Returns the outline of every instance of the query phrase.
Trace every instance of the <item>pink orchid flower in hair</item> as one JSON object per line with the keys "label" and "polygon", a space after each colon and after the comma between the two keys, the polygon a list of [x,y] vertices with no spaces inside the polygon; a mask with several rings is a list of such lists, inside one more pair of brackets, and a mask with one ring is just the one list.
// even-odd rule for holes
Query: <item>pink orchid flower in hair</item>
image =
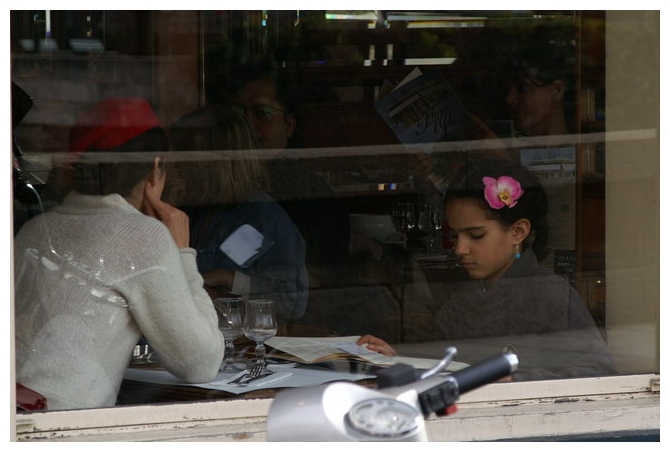
{"label": "pink orchid flower in hair", "polygon": [[517,203],[518,200],[524,192],[520,183],[510,176],[502,176],[497,179],[490,177],[483,177],[483,183],[485,184],[485,188],[484,192],[486,200],[491,207],[495,209],[500,209],[505,206],[510,207],[514,207]]}

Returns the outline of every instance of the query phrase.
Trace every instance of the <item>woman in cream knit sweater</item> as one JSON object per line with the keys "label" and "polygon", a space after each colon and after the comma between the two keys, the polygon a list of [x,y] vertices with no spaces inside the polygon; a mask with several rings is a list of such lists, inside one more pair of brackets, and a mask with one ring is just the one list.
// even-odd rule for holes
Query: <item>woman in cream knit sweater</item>
{"label": "woman in cream knit sweater", "polygon": [[[148,103],[143,99],[109,99],[97,105],[71,132],[71,150],[82,152],[75,165],[75,189],[68,194],[60,205],[34,218],[23,226],[17,235],[14,243],[16,367],[17,382],[46,395],[49,409],[68,409],[113,406],[134,346],[142,336],[148,340],[165,370],[187,382],[207,382],[216,376],[223,356],[224,340],[218,328],[217,316],[196,267],[196,253],[189,245],[188,219],[184,213],[160,200],[166,179],[165,163],[161,153],[167,149],[167,139]],[[157,138],[159,146],[146,146]]]}

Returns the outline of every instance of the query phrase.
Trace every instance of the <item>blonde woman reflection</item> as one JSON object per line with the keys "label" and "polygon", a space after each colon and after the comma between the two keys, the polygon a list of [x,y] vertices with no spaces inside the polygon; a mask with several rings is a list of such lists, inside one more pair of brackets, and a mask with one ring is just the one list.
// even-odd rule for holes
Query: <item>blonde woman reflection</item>
{"label": "blonde woman reflection", "polygon": [[171,128],[170,132],[173,148],[178,152],[176,168],[187,184],[180,203],[190,217],[191,243],[198,251],[198,269],[202,274],[208,290],[213,297],[235,294],[243,298],[256,297],[273,299],[276,305],[277,317],[282,322],[300,318],[307,307],[308,279],[305,261],[305,242],[297,227],[278,203],[267,194],[268,181],[267,170],[259,150],[259,142],[254,130],[242,112],[228,107],[208,106],[192,112],[179,119]]}

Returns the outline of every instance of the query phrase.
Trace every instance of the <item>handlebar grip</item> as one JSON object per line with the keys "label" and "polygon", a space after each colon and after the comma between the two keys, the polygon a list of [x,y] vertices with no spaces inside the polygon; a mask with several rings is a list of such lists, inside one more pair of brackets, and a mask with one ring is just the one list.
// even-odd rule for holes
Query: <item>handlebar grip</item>
{"label": "handlebar grip", "polygon": [[510,375],[517,370],[519,362],[517,356],[512,353],[504,353],[468,367],[462,370],[452,373],[451,376],[457,383],[459,393],[463,394],[469,391],[502,378]]}

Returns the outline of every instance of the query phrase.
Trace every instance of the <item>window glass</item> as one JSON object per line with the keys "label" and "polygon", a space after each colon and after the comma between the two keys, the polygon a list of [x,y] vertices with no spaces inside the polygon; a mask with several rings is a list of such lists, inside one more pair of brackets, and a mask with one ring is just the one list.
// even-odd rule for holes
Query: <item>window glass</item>
{"label": "window glass", "polygon": [[[517,352],[521,365],[511,379],[521,381],[659,372],[658,110],[659,78],[659,67],[631,63],[658,48],[658,14],[643,12],[628,21],[604,11],[14,11],[10,13],[13,152],[14,321],[17,383],[46,396],[50,410],[246,396],[132,379],[127,369],[163,369],[180,382],[203,383],[217,380],[225,349],[213,298],[272,298],[278,337],[364,337],[367,347],[391,355],[440,360],[449,344],[459,349],[455,360],[470,365],[503,351]],[[260,344],[238,332],[234,350],[238,373]]]}

